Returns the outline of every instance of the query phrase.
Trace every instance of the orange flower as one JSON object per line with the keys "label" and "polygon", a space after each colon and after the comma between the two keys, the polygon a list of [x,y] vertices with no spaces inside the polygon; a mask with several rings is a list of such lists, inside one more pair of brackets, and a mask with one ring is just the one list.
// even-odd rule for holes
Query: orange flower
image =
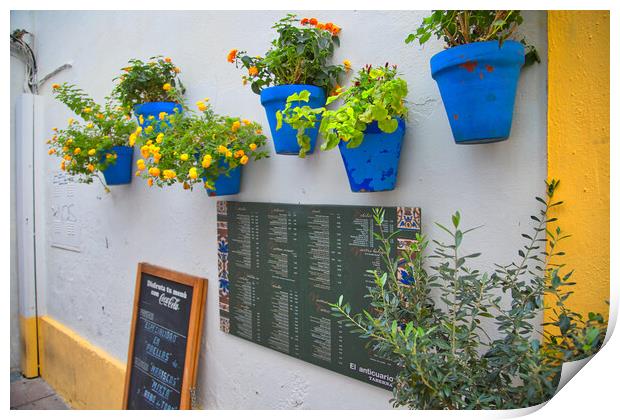
{"label": "orange flower", "polygon": [[147,181],[148,186],[151,187],[152,187],[153,183],[153,179],[151,178],[150,177]]}
{"label": "orange flower", "polygon": [[340,33],[341,29],[341,28],[336,25],[334,25],[332,30],[331,31],[333,36],[337,36]]}
{"label": "orange flower", "polygon": [[325,24],[324,29],[331,32],[333,30],[334,24],[330,22],[329,22]]}
{"label": "orange flower", "polygon": [[52,86],[53,89],[56,90],[54,89],[59,89],[60,87],[60,85],[56,83],[55,82]]}
{"label": "orange flower", "polygon": [[322,29],[320,30],[326,29],[325,26],[326,25],[322,23],[318,23],[316,26],[317,29]]}
{"label": "orange flower", "polygon": [[227,60],[229,63],[233,63],[236,58],[238,50],[237,49],[233,49],[228,53]]}
{"label": "orange flower", "polygon": [[304,19],[301,19],[300,23],[302,24],[300,25],[305,25],[309,23],[309,19],[307,18],[303,18]]}
{"label": "orange flower", "polygon": [[309,21],[310,24],[314,26],[316,26],[318,24],[318,20],[315,18],[310,18]]}
{"label": "orange flower", "polygon": [[182,70],[178,67],[174,67],[173,71],[176,73],[180,73],[181,71]]}
{"label": "orange flower", "polygon": [[339,84],[336,84],[333,89],[330,93],[330,96],[334,96],[339,94],[342,88],[341,87]]}
{"label": "orange flower", "polygon": [[240,162],[243,165],[247,164],[249,159],[247,155],[245,155],[241,157]]}
{"label": "orange flower", "polygon": [[164,60],[166,63],[170,63],[172,61],[170,57],[165,57]]}
{"label": "orange flower", "polygon": [[231,128],[232,132],[234,132],[238,131],[241,126],[241,123],[238,121],[234,121],[232,124]]}
{"label": "orange flower", "polygon": [[258,75],[258,71],[257,67],[253,66],[248,69],[248,71],[250,76],[254,76]]}

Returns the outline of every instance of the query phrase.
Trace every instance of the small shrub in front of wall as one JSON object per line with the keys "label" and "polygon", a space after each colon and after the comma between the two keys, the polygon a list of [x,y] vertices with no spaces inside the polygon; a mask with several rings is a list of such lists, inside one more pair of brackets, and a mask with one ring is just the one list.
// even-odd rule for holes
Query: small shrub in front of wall
{"label": "small shrub in front of wall", "polygon": [[154,102],[164,102],[181,103],[185,89],[178,76],[181,71],[179,67],[175,65],[169,57],[153,56],[146,62],[136,59],[129,60],[128,66],[122,69],[124,73],[114,79],[117,83],[113,93],[118,99],[129,115],[137,105]]}
{"label": "small shrub in front of wall", "polygon": [[230,172],[249,163],[251,159],[258,160],[269,156],[265,151],[259,150],[265,145],[266,139],[259,124],[245,119],[217,115],[209,104],[209,98],[197,102],[198,113],[191,111],[169,115],[162,113],[158,118],[165,121],[161,130],[144,129],[139,137],[141,141],[140,153],[141,157],[137,162],[138,171],[136,175],[145,178],[150,186],[155,185],[162,187],[180,183],[186,189],[191,189],[199,183],[209,190],[214,189],[218,178],[229,176]]}
{"label": "small shrub in front of wall", "polygon": [[[462,254],[462,242],[471,229],[463,229],[459,212],[452,215],[452,228],[437,224],[448,236],[448,243],[434,239],[435,250],[431,256],[426,255],[428,240],[422,235],[404,251],[392,250],[392,242],[398,231],[388,235],[382,229],[384,213],[381,209],[375,209],[374,218],[379,231],[376,235],[385,267],[383,272],[372,271],[376,285],[368,289],[373,311],[357,313],[342,298],[332,306],[334,314],[355,332],[368,340],[374,351],[398,364],[400,372],[395,381],[393,404],[414,409],[509,409],[529,407],[549,400],[554,394],[559,381],[563,362],[576,360],[593,354],[601,347],[608,325],[601,314],[590,313],[586,319],[568,308],[572,272],[561,259],[564,254],[557,245],[568,237],[555,223],[556,219],[549,216],[549,209],[562,204],[552,200],[558,183],[553,181],[548,184],[547,199],[536,198],[543,204],[539,214],[531,217],[535,222],[533,232],[521,235],[527,242],[518,252],[519,260],[507,265],[497,265],[492,273],[484,273],[468,265],[471,259],[478,257],[480,253]],[[552,303],[548,308],[553,314],[545,330],[541,332],[540,315],[545,308],[545,300]],[[494,329],[488,326],[489,321],[494,323]]]}
{"label": "small shrub in front of wall", "polygon": [[108,97],[104,105],[99,105],[82,90],[73,85],[66,84],[53,84],[53,92],[56,98],[74,112],[82,121],[70,118],[66,128],[54,128],[54,133],[48,141],[49,147],[48,154],[57,156],[61,158],[60,169],[71,175],[75,175],[79,182],[90,183],[96,178],[103,182],[99,173],[116,164],[118,156],[112,149],[117,146],[127,146],[129,135],[136,130],[137,124],[125,115],[124,108],[113,99]]}

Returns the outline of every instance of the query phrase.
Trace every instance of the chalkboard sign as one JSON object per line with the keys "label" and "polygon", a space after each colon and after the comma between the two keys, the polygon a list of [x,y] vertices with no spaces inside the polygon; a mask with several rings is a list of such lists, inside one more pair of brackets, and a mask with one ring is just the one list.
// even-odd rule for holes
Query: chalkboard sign
{"label": "chalkboard sign", "polygon": [[144,263],[139,263],[138,268],[134,300],[134,306],[125,383],[124,409],[191,409],[190,391],[194,386],[206,300],[207,280]]}
{"label": "chalkboard sign", "polygon": [[[391,389],[398,370],[395,365],[373,353],[364,340],[355,335],[332,315],[328,303],[335,303],[342,294],[356,312],[362,309],[372,310],[366,296],[369,286],[374,286],[374,278],[367,270],[382,269],[381,257],[373,233],[377,228],[373,223],[372,207],[300,205],[219,201],[218,206],[218,248],[220,327],[223,331],[303,360],[386,389]],[[384,230],[389,233],[398,228],[401,232],[392,249],[406,249],[420,231],[421,213],[419,208],[409,207],[386,207]]]}

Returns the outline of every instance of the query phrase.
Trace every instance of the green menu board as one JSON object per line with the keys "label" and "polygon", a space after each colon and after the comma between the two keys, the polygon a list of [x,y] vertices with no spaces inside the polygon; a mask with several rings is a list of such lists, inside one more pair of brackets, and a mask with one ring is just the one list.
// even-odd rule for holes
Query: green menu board
{"label": "green menu board", "polygon": [[[341,294],[355,311],[371,308],[365,296],[374,284],[373,276],[366,270],[381,269],[381,259],[373,233],[374,227],[372,207],[321,205],[304,205],[218,201],[218,252],[220,327],[223,331],[328,369],[390,390],[398,369],[392,363],[375,355],[364,340],[355,335],[332,315],[328,303],[335,303]],[[420,209],[412,207],[385,207],[385,230],[388,234],[396,229],[401,231],[394,248],[404,249],[420,230]]]}

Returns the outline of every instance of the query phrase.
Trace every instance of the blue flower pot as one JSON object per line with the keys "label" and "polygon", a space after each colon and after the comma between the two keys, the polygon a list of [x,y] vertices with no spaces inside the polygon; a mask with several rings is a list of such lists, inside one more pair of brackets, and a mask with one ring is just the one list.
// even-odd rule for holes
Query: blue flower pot
{"label": "blue flower pot", "polygon": [[123,146],[114,146],[109,150],[103,153],[102,160],[105,160],[105,153],[117,153],[117,158],[115,163],[110,165],[103,171],[102,171],[107,185],[117,185],[130,184],[132,177],[133,151],[133,147]]}
{"label": "blue flower pot", "polygon": [[437,82],[456,144],[492,143],[507,139],[510,134],[518,78],[525,59],[525,52],[522,44],[515,41],[504,41],[500,48],[499,41],[473,43],[450,48],[433,56],[430,61],[432,76]]}
{"label": "blue flower pot", "polygon": [[[241,182],[242,166],[240,165],[230,171],[229,176],[223,174],[218,177],[215,182],[214,189],[207,189],[208,196],[220,196],[237,194],[240,192]],[[228,168],[228,163],[224,161],[220,162],[220,166],[226,169]],[[204,178],[206,182],[206,178]]]}
{"label": "blue flower pot", "polygon": [[[173,102],[146,102],[148,103],[138,104],[134,106],[134,114],[139,121],[139,116],[143,115],[144,122],[139,125],[144,129],[153,123],[154,132],[157,132],[161,130],[159,116],[160,112],[165,112],[169,115],[174,115],[176,109],[178,113],[182,112],[182,107],[180,104]],[[155,118],[152,121],[148,119],[151,115]]]}
{"label": "blue flower pot", "polygon": [[[307,89],[310,93],[310,99],[308,103],[301,104],[316,108],[325,106],[326,100],[325,92],[322,88],[311,85],[281,85],[263,89],[260,95],[261,103],[265,108],[274,144],[275,150],[277,154],[296,155],[300,152],[300,147],[297,140],[297,130],[284,122],[279,130],[276,130],[277,123],[276,114],[278,110],[284,110],[287,98],[291,95]],[[310,137],[310,149],[306,154],[312,154],[317,140],[319,123],[314,128],[306,130],[306,134]]]}
{"label": "blue flower pot", "polygon": [[396,184],[401,147],[406,127],[404,119],[398,118],[398,129],[392,133],[385,133],[378,128],[377,121],[367,125],[362,143],[357,148],[348,148],[346,143],[341,141],[338,145],[350,184],[351,192],[369,192],[393,190]]}

